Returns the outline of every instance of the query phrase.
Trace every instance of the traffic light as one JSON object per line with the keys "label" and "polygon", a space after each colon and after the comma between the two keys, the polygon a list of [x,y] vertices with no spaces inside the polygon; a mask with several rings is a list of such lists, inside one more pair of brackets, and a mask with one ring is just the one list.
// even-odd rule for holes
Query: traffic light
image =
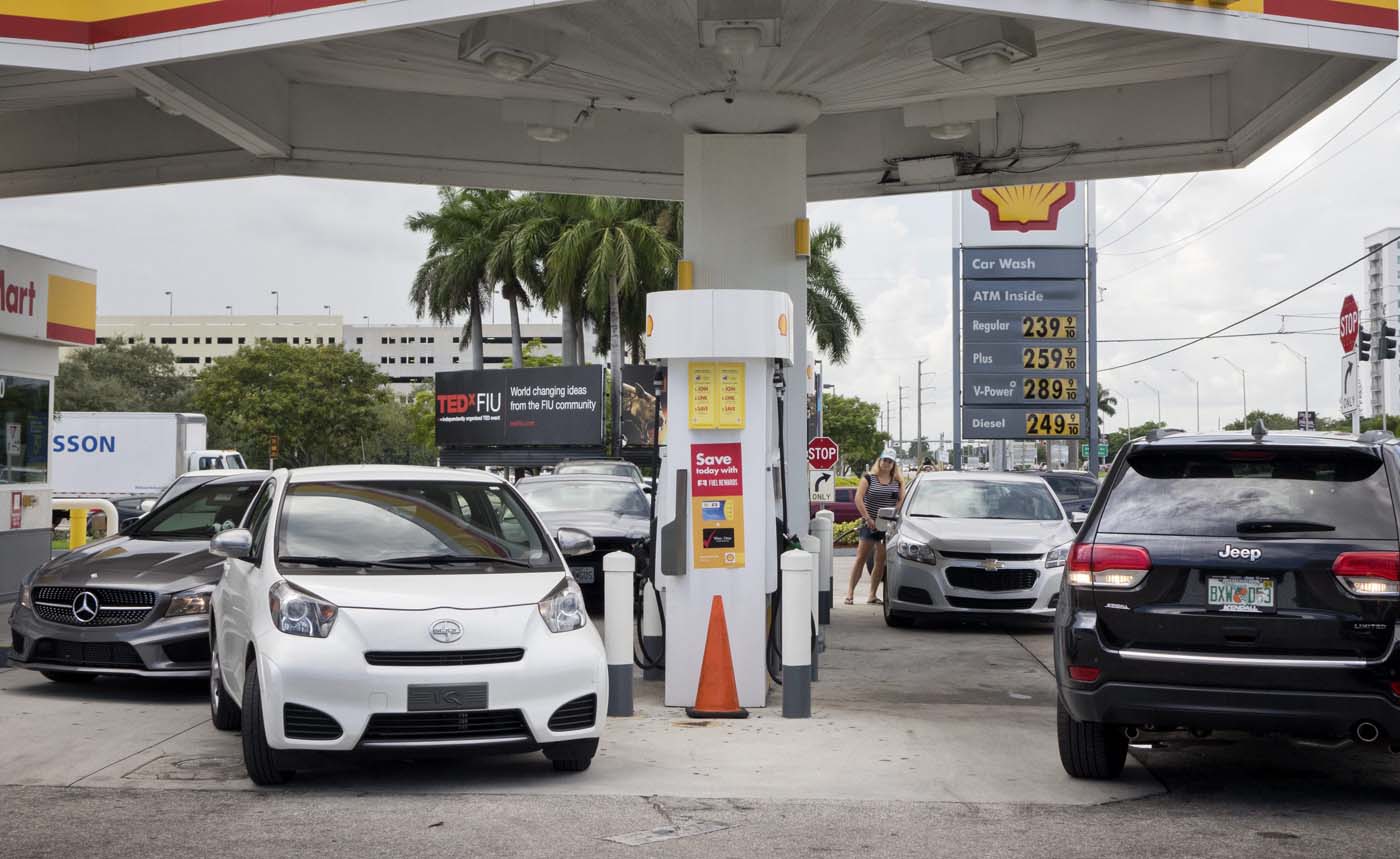
{"label": "traffic light", "polygon": [[1369,361],[1372,337],[1365,329],[1359,328],[1356,347],[1359,361]]}
{"label": "traffic light", "polygon": [[1378,356],[1380,360],[1387,360],[1395,358],[1397,353],[1396,348],[1397,342],[1396,337],[1397,331],[1386,322],[1382,320],[1382,328],[1380,334],[1381,338],[1378,347]]}

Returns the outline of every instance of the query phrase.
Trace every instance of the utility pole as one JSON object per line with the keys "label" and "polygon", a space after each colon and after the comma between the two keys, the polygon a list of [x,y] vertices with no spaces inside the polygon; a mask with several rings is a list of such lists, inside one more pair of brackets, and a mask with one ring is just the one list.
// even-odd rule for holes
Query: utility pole
{"label": "utility pole", "polygon": [[922,412],[923,402],[922,395],[925,390],[934,391],[932,387],[925,389],[923,385],[923,377],[935,375],[933,371],[925,373],[922,369],[922,364],[929,360],[925,358],[917,360],[916,367],[916,441],[918,448],[916,455],[916,466],[921,464],[927,453],[927,447],[924,441],[924,435],[922,431]]}
{"label": "utility pole", "polygon": [[897,423],[898,429],[898,437],[896,447],[898,451],[899,445],[903,444],[905,438],[903,430],[904,396],[905,386],[897,382],[898,396],[897,402],[898,406],[898,419]]}
{"label": "utility pole", "polygon": [[1223,356],[1212,356],[1214,360],[1219,360],[1223,361],[1234,369],[1240,376],[1241,380],[1241,384],[1243,415],[1243,427],[1245,431],[1249,431],[1247,400],[1247,380],[1245,371],[1240,367],[1228,359]]}
{"label": "utility pole", "polygon": [[1199,383],[1195,378],[1178,368],[1173,368],[1172,371],[1180,374],[1195,385],[1196,424],[1196,431],[1199,435],[1201,431],[1200,414],[1200,392]]}

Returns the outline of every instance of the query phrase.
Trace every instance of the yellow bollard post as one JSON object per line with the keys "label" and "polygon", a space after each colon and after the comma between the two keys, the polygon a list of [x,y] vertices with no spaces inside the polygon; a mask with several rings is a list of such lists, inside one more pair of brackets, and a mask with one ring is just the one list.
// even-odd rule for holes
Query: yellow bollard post
{"label": "yellow bollard post", "polygon": [[86,544],[87,538],[88,508],[71,509],[69,523],[70,527],[69,536],[69,550],[78,548]]}

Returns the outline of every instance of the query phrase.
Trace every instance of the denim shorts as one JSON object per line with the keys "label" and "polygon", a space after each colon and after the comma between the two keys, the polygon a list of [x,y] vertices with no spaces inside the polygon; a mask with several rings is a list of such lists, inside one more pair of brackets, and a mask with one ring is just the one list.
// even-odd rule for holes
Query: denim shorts
{"label": "denim shorts", "polygon": [[884,542],[886,535],[883,531],[875,530],[871,529],[863,520],[859,527],[858,535],[860,540],[871,540],[878,543]]}

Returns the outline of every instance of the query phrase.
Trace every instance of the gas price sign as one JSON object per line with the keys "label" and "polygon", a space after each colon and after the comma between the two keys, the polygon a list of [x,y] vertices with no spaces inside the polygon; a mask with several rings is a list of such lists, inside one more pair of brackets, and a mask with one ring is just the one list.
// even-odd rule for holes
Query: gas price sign
{"label": "gas price sign", "polygon": [[1026,436],[1031,437],[1079,437],[1081,433],[1081,414],[1077,412],[1027,412],[1024,417]]}

